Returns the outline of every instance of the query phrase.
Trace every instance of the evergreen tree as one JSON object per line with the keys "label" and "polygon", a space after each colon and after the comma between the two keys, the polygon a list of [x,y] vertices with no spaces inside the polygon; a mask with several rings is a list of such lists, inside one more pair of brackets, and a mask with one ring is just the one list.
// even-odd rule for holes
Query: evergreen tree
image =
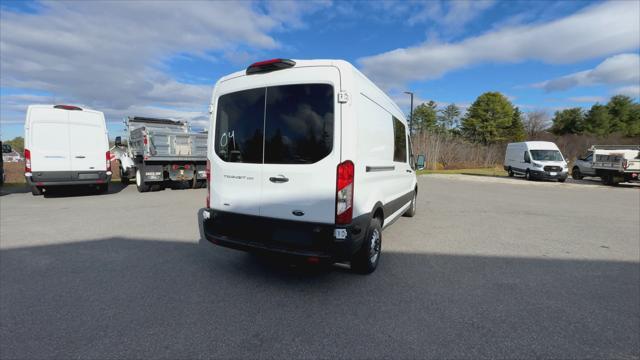
{"label": "evergreen tree", "polygon": [[584,120],[584,114],[582,108],[571,108],[569,109],[565,109],[560,111],[556,111],[552,120],[553,124],[551,128],[551,132],[557,135],[572,134],[580,134],[583,132]]}
{"label": "evergreen tree", "polygon": [[462,120],[461,131],[464,137],[471,141],[487,144],[508,140],[511,136],[511,128],[513,121],[513,116],[514,110],[512,104],[505,96],[498,92],[488,92],[479,96],[470,107]]}
{"label": "evergreen tree", "polygon": [[594,104],[588,112],[585,117],[584,122],[584,131],[591,134],[598,136],[605,136],[609,134],[610,130],[611,116],[606,105]]}
{"label": "evergreen tree", "polygon": [[438,117],[438,126],[442,129],[446,131],[454,128],[457,120],[460,115],[460,109],[456,105],[452,103],[440,111],[440,115]]}
{"label": "evergreen tree", "polygon": [[427,103],[423,103],[419,105],[414,109],[413,114],[413,130],[419,133],[425,131],[431,131],[435,130],[437,123],[437,104],[432,100]]}
{"label": "evergreen tree", "polygon": [[514,107],[512,122],[508,130],[508,141],[516,141],[514,142],[524,141],[526,138],[526,132],[524,126],[522,115],[518,107]]}

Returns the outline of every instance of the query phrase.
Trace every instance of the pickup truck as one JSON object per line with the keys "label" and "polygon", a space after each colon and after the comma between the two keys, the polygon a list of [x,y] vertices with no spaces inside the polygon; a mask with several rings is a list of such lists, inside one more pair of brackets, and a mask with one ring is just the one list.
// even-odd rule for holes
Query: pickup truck
{"label": "pickup truck", "polygon": [[150,190],[159,190],[169,183],[179,183],[193,188],[206,187],[207,134],[191,131],[189,124],[183,121],[132,116],[125,119],[125,130],[128,137],[126,146],[120,137],[116,137],[114,146],[111,151],[119,165],[121,181],[125,184],[129,184],[129,179],[134,178],[139,192],[146,192]]}
{"label": "pickup truck", "polygon": [[597,176],[601,178],[603,184],[610,185],[614,185],[620,182],[638,181],[640,172],[640,145],[594,145],[588,150],[587,155],[575,162],[572,171],[572,177],[575,179],[580,179],[585,176]]}

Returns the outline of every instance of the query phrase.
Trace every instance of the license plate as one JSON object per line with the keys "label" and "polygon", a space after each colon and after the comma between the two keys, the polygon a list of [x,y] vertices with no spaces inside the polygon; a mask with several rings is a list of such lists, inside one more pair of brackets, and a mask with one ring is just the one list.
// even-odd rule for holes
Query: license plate
{"label": "license plate", "polygon": [[556,176],[557,174],[557,172],[550,172],[551,177],[552,176]]}

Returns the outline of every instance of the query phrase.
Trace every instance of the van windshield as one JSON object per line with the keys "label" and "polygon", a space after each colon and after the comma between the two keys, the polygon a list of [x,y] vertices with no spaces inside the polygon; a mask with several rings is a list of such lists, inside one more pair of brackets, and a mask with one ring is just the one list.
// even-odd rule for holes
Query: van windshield
{"label": "van windshield", "polygon": [[332,84],[295,84],[252,89],[232,93],[221,96],[218,100],[218,107],[216,112],[214,146],[216,154],[224,161],[229,162],[278,164],[308,164],[317,162],[331,153],[333,146],[334,118],[334,94]]}
{"label": "van windshield", "polygon": [[563,159],[561,153],[557,150],[530,150],[533,160],[542,161],[563,161]]}

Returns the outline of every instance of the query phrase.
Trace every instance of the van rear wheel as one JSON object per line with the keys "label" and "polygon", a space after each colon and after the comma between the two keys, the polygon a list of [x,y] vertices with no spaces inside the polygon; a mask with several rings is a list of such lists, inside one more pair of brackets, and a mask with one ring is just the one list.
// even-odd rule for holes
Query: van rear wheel
{"label": "van rear wheel", "polygon": [[417,204],[416,205],[417,199],[417,193],[418,192],[414,191],[410,206],[409,207],[405,213],[404,212],[403,216],[408,217],[413,217],[415,216]]}
{"label": "van rear wheel", "polygon": [[369,274],[375,271],[378,265],[381,253],[382,231],[380,218],[372,218],[368,227],[365,238],[361,247],[351,260],[351,268],[356,272],[363,274]]}
{"label": "van rear wheel", "polygon": [[510,177],[514,177],[515,175],[512,169],[510,168],[512,167],[509,167],[508,172],[508,176]]}
{"label": "van rear wheel", "polygon": [[147,192],[150,190],[150,186],[143,181],[140,169],[136,169],[136,186],[139,193]]}

